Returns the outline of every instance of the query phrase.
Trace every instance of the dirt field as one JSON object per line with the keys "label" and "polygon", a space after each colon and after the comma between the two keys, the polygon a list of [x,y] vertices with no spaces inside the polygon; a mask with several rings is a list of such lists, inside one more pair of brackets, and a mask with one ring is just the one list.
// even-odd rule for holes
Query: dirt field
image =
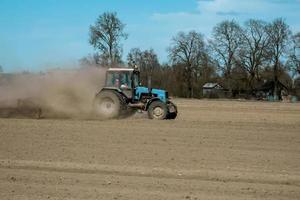
{"label": "dirt field", "polygon": [[300,199],[300,104],[255,102],[188,100],[176,100],[179,110],[179,117],[174,121],[153,121],[141,116],[123,120],[99,121],[94,120],[0,119],[0,199],[18,199],[22,200],[43,199],[123,199],[130,200],[137,199],[162,200],[190,199],[194,200],[201,199],[296,199]]}

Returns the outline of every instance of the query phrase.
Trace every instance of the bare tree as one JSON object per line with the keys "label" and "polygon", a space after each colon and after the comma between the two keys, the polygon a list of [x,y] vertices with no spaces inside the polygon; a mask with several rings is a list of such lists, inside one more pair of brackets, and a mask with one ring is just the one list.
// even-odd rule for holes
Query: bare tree
{"label": "bare tree", "polygon": [[101,58],[99,54],[97,53],[92,54],[94,55],[89,55],[84,57],[80,59],[79,58],[79,63],[81,67],[100,67],[101,65],[100,60]]}
{"label": "bare tree", "polygon": [[3,68],[0,64],[0,73],[3,73]]}
{"label": "bare tree", "polygon": [[292,40],[291,48],[289,53],[289,57],[287,63],[289,69],[295,74],[293,75],[300,74],[300,32],[299,32],[292,36]]}
{"label": "bare tree", "polygon": [[127,34],[123,31],[125,26],[118,18],[116,13],[106,12],[99,16],[94,25],[90,26],[90,39],[89,41],[92,46],[99,51],[100,55],[100,60],[101,64],[106,65],[112,66],[121,63],[122,47],[120,43],[122,39],[127,39]]}
{"label": "bare tree", "polygon": [[289,27],[283,19],[280,18],[275,20],[270,24],[268,26],[267,31],[269,38],[269,51],[273,67],[274,88],[273,95],[278,97],[279,96],[280,96],[278,88],[278,78],[280,74],[280,69],[282,66],[281,59],[284,54],[287,50],[291,33]]}
{"label": "bare tree", "polygon": [[160,69],[160,64],[158,60],[157,56],[153,49],[151,49],[143,52],[143,56],[141,68],[142,72],[142,76],[144,70],[144,80],[149,81],[154,83],[152,84],[158,84],[157,82],[160,80],[157,80],[155,76],[152,75],[157,74],[159,74],[158,73]]}
{"label": "bare tree", "polygon": [[213,57],[217,60],[219,70],[221,70],[226,81],[228,89],[230,90],[232,89],[231,78],[231,73],[236,61],[238,50],[241,45],[241,34],[242,30],[238,23],[232,20],[233,21],[224,21],[218,24],[214,27],[212,35],[213,39],[210,42],[210,48],[212,52]]}
{"label": "bare tree", "polygon": [[136,65],[140,66],[142,61],[140,60],[142,60],[142,56],[143,52],[142,53],[141,49],[137,48],[132,48],[129,52],[127,56],[127,61],[129,66],[134,67],[134,65]]}
{"label": "bare tree", "polygon": [[[160,64],[157,56],[153,49],[142,51],[138,48],[135,48],[131,49],[127,57],[128,64],[131,66],[135,64],[136,64],[140,67],[141,71],[141,76],[142,82],[144,85],[148,83],[151,80],[156,86],[160,83],[157,82],[161,82],[157,79],[159,72],[160,68]],[[153,75],[155,72],[156,76],[154,77]],[[152,79],[153,76],[153,81]]]}
{"label": "bare tree", "polygon": [[267,23],[263,21],[250,19],[245,24],[245,29],[241,32],[242,34],[241,48],[239,50],[239,61],[241,62],[241,66],[245,68],[245,69],[249,75],[248,83],[248,87],[252,90],[254,89],[254,83],[255,79],[259,79],[259,71],[262,66],[269,60],[268,53],[267,49],[269,44],[269,39],[267,31]]}
{"label": "bare tree", "polygon": [[194,90],[194,83],[201,67],[201,63],[206,53],[205,44],[202,34],[194,31],[190,31],[189,33],[180,32],[172,39],[172,43],[169,49],[169,56],[173,65],[180,66],[184,67],[183,73],[184,79],[187,87],[188,95],[186,95],[190,98],[194,96],[193,92]]}

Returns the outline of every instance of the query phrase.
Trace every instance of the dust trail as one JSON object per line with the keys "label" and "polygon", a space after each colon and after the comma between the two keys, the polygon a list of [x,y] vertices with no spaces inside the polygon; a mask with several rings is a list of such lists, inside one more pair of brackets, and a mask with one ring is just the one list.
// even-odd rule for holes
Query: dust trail
{"label": "dust trail", "polygon": [[30,73],[26,74],[13,74],[0,76],[0,111],[15,108],[23,109],[32,108],[42,108],[42,117],[61,117],[84,118],[89,117],[91,113],[93,99],[95,95],[102,87],[104,83],[105,72],[105,68],[87,67],[79,69],[65,70],[61,69],[57,70],[52,70],[45,73],[34,74]]}

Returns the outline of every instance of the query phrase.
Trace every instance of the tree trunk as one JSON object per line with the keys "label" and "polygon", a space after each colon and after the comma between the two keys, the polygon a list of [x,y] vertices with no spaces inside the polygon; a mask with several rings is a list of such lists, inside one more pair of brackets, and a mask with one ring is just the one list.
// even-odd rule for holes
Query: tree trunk
{"label": "tree trunk", "polygon": [[251,72],[253,73],[250,73],[250,76],[248,85],[250,89],[250,95],[253,95],[254,89],[254,84],[255,76],[255,72]]}
{"label": "tree trunk", "polygon": [[274,84],[273,95],[274,99],[278,99],[278,64],[279,62],[277,57],[275,62],[274,69],[274,73],[273,71],[274,75]]}
{"label": "tree trunk", "polygon": [[192,82],[190,76],[188,80],[187,79],[188,86],[187,84],[188,94],[188,98],[192,98]]}
{"label": "tree trunk", "polygon": [[187,74],[187,80],[188,86],[187,84],[188,89],[187,87],[188,91],[188,98],[192,98],[193,96],[192,92],[193,90],[192,75],[192,73],[191,64],[188,65]]}
{"label": "tree trunk", "polygon": [[273,93],[274,101],[275,99],[278,100],[279,99],[278,90],[278,78],[276,75],[274,78],[274,89]]}

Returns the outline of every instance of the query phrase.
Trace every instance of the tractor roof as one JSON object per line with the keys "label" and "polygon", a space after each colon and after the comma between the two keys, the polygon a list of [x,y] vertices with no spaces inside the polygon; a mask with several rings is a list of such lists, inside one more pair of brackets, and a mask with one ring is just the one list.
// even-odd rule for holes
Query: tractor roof
{"label": "tractor roof", "polygon": [[108,71],[127,71],[131,72],[135,70],[132,68],[109,68]]}

